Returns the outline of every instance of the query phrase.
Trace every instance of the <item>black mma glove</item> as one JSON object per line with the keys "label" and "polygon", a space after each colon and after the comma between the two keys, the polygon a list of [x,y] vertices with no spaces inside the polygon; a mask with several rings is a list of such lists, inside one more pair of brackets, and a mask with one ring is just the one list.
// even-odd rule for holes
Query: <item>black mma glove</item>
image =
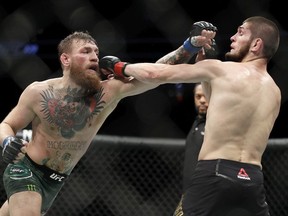
{"label": "black mma glove", "polygon": [[100,71],[102,69],[104,69],[108,71],[112,74],[113,74],[118,77],[124,77],[122,78],[129,77],[124,72],[125,68],[128,63],[126,62],[121,62],[121,61],[118,57],[112,56],[106,56],[102,58],[101,58],[99,62]]}
{"label": "black mma glove", "polygon": [[208,59],[218,59],[219,52],[218,47],[214,39],[212,39],[212,44],[210,45],[211,47],[210,49],[204,48],[205,52],[205,58]]}
{"label": "black mma glove", "polygon": [[21,151],[21,148],[25,145],[23,140],[22,140],[19,138],[12,136],[8,136],[10,137],[5,138],[3,142],[3,148],[2,153],[3,161],[7,163],[13,163],[13,162]]}
{"label": "black mma glove", "polygon": [[211,23],[204,21],[198,21],[200,22],[195,22],[192,26],[190,33],[190,38],[192,37],[201,35],[202,30],[208,30],[216,32],[217,31],[217,27],[216,27]]}
{"label": "black mma glove", "polygon": [[205,21],[198,21],[200,22],[195,22],[192,26],[189,37],[183,44],[185,50],[193,54],[197,53],[202,47],[202,46],[197,45],[197,39],[194,37],[201,36],[202,30],[209,30],[215,32],[217,31],[217,27],[210,23]]}

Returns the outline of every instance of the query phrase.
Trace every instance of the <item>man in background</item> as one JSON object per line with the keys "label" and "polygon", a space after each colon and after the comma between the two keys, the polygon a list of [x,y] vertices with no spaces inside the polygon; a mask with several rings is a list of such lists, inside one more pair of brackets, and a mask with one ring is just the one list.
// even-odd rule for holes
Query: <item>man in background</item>
{"label": "man in background", "polygon": [[[202,87],[201,83],[196,83],[194,89],[193,88],[194,102],[195,108],[197,115],[188,134],[186,138],[185,152],[184,157],[183,182],[183,192],[187,190],[189,186],[191,180],[190,179],[195,169],[198,160],[198,156],[202,145],[204,136],[206,119],[206,115],[208,107],[208,102],[205,97]],[[182,202],[183,194],[181,199],[174,213],[174,216],[183,216],[182,206]]]}

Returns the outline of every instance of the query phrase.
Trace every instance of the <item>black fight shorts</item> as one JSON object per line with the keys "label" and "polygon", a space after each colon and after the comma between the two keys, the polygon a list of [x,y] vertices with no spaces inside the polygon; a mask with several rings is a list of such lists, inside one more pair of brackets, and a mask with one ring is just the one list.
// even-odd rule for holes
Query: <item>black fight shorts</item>
{"label": "black fight shorts", "polygon": [[260,167],[255,165],[233,161],[220,159],[215,160],[207,160],[199,161],[193,175],[188,189],[184,192],[184,196],[182,202],[183,215],[186,216],[269,216],[268,206],[266,202],[266,198],[262,171]]}

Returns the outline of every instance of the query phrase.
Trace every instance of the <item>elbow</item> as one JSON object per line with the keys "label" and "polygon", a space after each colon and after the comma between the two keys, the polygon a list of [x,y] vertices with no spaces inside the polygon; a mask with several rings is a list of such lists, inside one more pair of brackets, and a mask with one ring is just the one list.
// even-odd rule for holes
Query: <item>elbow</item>
{"label": "elbow", "polygon": [[161,83],[161,78],[157,72],[156,73],[154,72],[147,72],[149,73],[145,73],[144,77],[143,77],[145,81],[150,83],[159,84]]}

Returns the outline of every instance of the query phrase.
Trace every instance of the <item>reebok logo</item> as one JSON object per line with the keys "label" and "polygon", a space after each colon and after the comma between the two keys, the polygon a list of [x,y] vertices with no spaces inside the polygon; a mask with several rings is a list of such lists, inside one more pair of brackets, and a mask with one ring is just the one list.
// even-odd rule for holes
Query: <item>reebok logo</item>
{"label": "reebok logo", "polygon": [[240,179],[249,180],[251,180],[249,176],[246,172],[244,168],[241,168],[239,172],[238,173],[237,177]]}
{"label": "reebok logo", "polygon": [[63,176],[59,175],[55,173],[52,173],[49,177],[54,180],[56,181],[63,182],[61,181],[65,179],[65,177]]}

